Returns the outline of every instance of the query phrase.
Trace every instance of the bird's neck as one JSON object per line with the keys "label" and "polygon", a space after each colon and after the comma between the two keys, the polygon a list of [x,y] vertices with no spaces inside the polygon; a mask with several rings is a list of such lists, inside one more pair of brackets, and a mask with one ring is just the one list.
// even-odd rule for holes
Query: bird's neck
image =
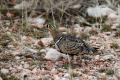
{"label": "bird's neck", "polygon": [[54,41],[56,40],[54,39],[58,39],[57,38],[60,34],[60,32],[56,30],[49,30],[49,31],[52,36]]}

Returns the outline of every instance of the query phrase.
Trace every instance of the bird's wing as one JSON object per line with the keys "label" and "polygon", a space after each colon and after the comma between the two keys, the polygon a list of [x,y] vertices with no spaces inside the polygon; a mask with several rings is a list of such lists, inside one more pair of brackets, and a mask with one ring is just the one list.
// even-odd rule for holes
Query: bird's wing
{"label": "bird's wing", "polygon": [[64,53],[71,54],[77,54],[83,51],[83,44],[81,43],[77,43],[73,41],[66,40],[62,42],[59,46],[60,50]]}
{"label": "bird's wing", "polygon": [[79,45],[76,47],[79,47],[81,52],[86,53],[92,53],[94,49],[95,48],[93,48],[88,44],[80,38],[76,38],[75,36],[68,36],[64,37],[67,38],[65,39],[71,42],[76,43],[76,45]]}
{"label": "bird's wing", "polygon": [[71,54],[85,53],[90,53],[95,49],[92,49],[92,47],[86,43],[86,42],[79,38],[77,38],[73,36],[67,35],[63,35],[65,36],[61,36],[56,42],[55,45],[58,50],[64,53],[70,54],[73,55]]}
{"label": "bird's wing", "polygon": [[78,38],[74,36],[68,35],[65,37],[66,39],[67,40],[79,43],[86,43],[80,38]]}

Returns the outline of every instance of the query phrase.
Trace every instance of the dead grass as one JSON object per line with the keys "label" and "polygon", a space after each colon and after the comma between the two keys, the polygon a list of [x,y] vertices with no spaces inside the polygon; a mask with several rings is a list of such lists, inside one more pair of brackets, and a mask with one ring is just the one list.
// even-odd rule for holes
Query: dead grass
{"label": "dead grass", "polygon": [[[32,2],[34,6],[35,7],[31,7],[33,8],[29,10],[25,9],[27,10],[21,10],[23,11],[19,13],[22,15],[22,16],[19,28],[18,28],[16,24],[17,29],[20,29],[16,32],[20,38],[20,36],[28,35],[26,36],[31,36],[35,38],[40,39],[40,38],[45,36],[47,32],[45,29],[37,30],[39,29],[34,29],[33,27],[29,26],[28,21],[28,17],[32,17],[33,16],[32,13],[36,11],[34,10],[43,10],[43,13],[45,13],[45,14],[41,14],[41,16],[46,18],[47,19],[47,23],[49,23],[53,25],[58,27],[58,25],[62,25],[61,24],[68,27],[70,22],[71,23],[75,24],[74,23],[75,19],[76,21],[76,16],[86,16],[87,14],[85,13],[85,9],[89,6],[94,5],[94,3],[96,3],[100,4],[104,3],[104,0],[89,0],[91,1],[87,0],[41,0],[39,3],[39,0],[31,0],[34,2]],[[75,77],[77,74],[72,73],[72,71],[71,64],[67,64],[63,65],[63,68],[68,69],[69,73],[70,75],[71,73],[71,75],[70,79],[72,80],[72,77]],[[106,0],[107,4],[114,8],[115,6],[115,9],[119,1],[112,0],[110,1],[114,1],[112,2],[109,1],[111,0],[107,0]],[[20,80],[18,79],[17,78],[13,76],[9,77],[9,78],[5,76],[6,75],[0,73],[0,76],[5,80]],[[103,24],[101,32],[102,31],[103,32],[111,31],[111,30],[110,26],[104,25]],[[1,46],[6,46],[8,42],[6,41],[5,40],[7,40],[5,36],[4,38],[1,39],[6,39],[2,41],[5,41],[3,42],[0,41],[0,46],[3,45]],[[115,73],[112,71],[114,70],[101,70],[101,72],[107,71],[106,72],[106,74],[110,75]],[[89,37],[89,35],[83,33],[81,37],[83,38],[81,39],[88,39]],[[112,48],[116,49],[120,47],[116,44],[114,42],[111,46],[111,48]],[[7,5],[1,5],[0,3],[0,9],[9,9],[5,7]],[[118,37],[120,36],[120,31],[118,31],[114,34]],[[79,9],[73,7],[76,5],[81,6],[83,7],[77,8]],[[91,31],[90,34],[97,34],[97,32]],[[93,20],[93,24],[95,22],[98,22],[95,20]],[[7,21],[13,21],[10,17],[10,20]],[[102,24],[102,23],[98,21],[100,24]],[[41,4],[42,4],[42,6],[38,5]],[[29,16],[28,13],[28,12],[30,12]],[[21,39],[20,42],[21,43],[22,43]],[[9,36],[6,37],[9,38]],[[82,22],[77,22],[80,23]],[[42,80],[44,79],[39,79]],[[3,24],[2,26],[4,26]],[[12,26],[11,24],[10,26]],[[8,28],[10,28],[9,26]],[[37,4],[38,3],[40,4]],[[90,4],[91,3],[93,4]],[[24,44],[23,45],[24,47]]]}

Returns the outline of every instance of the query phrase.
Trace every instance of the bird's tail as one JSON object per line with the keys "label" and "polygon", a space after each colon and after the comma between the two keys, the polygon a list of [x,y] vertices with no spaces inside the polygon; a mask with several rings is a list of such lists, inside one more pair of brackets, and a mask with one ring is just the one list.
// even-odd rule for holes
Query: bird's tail
{"label": "bird's tail", "polygon": [[90,47],[90,51],[93,53],[94,53],[98,52],[99,48],[96,47],[92,47],[91,49]]}
{"label": "bird's tail", "polygon": [[98,53],[99,49],[100,48],[94,47],[92,47],[87,45],[84,50],[85,53],[90,54],[92,55],[93,53],[93,55]]}

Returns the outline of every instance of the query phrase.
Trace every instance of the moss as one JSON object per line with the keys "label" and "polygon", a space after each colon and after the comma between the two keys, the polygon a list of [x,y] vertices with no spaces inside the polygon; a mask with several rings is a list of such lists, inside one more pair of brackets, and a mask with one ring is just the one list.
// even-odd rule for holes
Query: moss
{"label": "moss", "polygon": [[66,64],[63,65],[64,70],[65,69],[68,69],[70,65],[66,63]]}
{"label": "moss", "polygon": [[1,5],[0,3],[0,9],[1,11],[4,10],[2,11],[6,10],[6,6],[5,5]]}
{"label": "moss", "polygon": [[114,71],[112,69],[102,68],[98,71],[101,73],[106,73],[108,75],[113,75],[114,73]]}
{"label": "moss", "polygon": [[115,72],[111,69],[107,69],[106,72],[107,75],[113,75],[114,73]]}
{"label": "moss", "polygon": [[116,49],[120,48],[118,47],[120,46],[116,43],[112,43],[111,46],[111,48]]}
{"label": "moss", "polygon": [[101,31],[104,32],[112,31],[111,27],[109,25],[103,24],[102,27]]}
{"label": "moss", "polygon": [[120,37],[120,30],[118,30],[117,32],[116,30],[115,37]]}
{"label": "moss", "polygon": [[8,76],[8,80],[21,80],[19,79],[14,76],[10,76],[9,78]]}
{"label": "moss", "polygon": [[8,45],[12,40],[10,36],[8,34],[4,33],[2,34],[0,34],[0,46],[4,48],[8,46]]}
{"label": "moss", "polygon": [[0,72],[0,77],[4,80],[21,80],[19,79],[14,76],[9,76],[4,74]]}
{"label": "moss", "polygon": [[71,73],[72,78],[73,77],[78,77],[79,73],[74,71]]}

